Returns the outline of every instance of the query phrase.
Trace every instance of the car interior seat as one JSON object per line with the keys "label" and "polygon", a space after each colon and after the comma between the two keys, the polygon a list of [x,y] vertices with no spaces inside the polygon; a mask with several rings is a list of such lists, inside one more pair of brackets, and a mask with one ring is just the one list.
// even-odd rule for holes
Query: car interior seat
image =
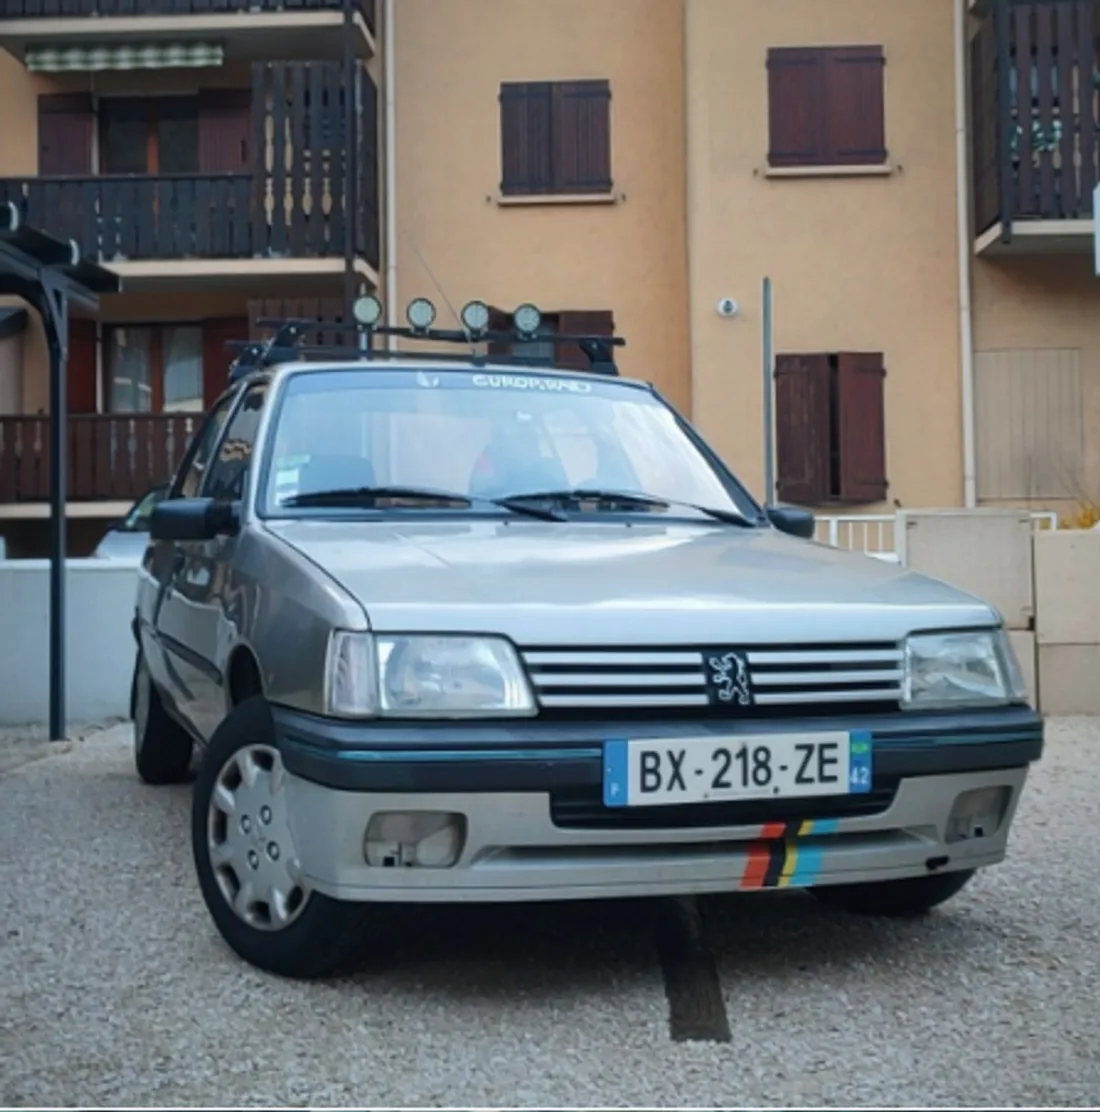
{"label": "car interior seat", "polygon": [[492,447],[488,447],[480,456],[469,479],[468,490],[472,497],[492,497],[531,492],[563,489],[569,485],[566,471],[558,459],[541,457],[518,465],[514,460],[496,460]]}
{"label": "car interior seat", "polygon": [[314,493],[327,490],[368,487],[375,485],[375,473],[372,463],[362,456],[350,454],[321,454],[312,456],[301,469],[298,484],[298,493]]}

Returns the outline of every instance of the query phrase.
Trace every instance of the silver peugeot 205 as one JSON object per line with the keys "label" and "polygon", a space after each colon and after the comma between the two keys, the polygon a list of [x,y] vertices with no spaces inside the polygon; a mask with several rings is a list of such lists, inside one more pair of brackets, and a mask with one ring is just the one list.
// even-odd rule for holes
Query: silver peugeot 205
{"label": "silver peugeot 205", "polygon": [[[808,511],[759,505],[686,421],[649,385],[617,377],[608,337],[557,337],[592,361],[583,371],[517,355],[538,331],[538,310],[522,305],[508,333],[492,332],[483,302],[464,308],[461,331],[434,330],[430,303],[412,303],[408,328],[379,328],[377,301],[358,301],[359,336],[340,354],[295,347],[302,322],[288,323],[270,343],[245,348],[152,520],[138,588],[133,708],[137,773],[150,784],[185,780],[200,749],[192,812],[193,854],[202,895],[224,940],[249,963],[289,976],[318,976],[345,959],[383,903],[610,898],[805,887],[827,903],[867,915],[918,915],[958,893],[979,868],[1000,862],[1030,763],[1041,757],[1043,734],[997,612],[981,600],[903,568],[815,543]],[[401,335],[404,351],[374,351],[378,335]],[[469,342],[469,354],[429,342]]]}

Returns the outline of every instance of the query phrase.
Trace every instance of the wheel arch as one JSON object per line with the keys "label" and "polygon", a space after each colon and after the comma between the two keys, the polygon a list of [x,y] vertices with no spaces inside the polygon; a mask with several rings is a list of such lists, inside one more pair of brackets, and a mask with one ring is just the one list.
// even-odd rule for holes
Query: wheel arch
{"label": "wheel arch", "polygon": [[225,675],[225,689],[228,709],[231,710],[252,696],[264,694],[263,676],[257,655],[248,643],[240,643],[232,649],[227,659]]}

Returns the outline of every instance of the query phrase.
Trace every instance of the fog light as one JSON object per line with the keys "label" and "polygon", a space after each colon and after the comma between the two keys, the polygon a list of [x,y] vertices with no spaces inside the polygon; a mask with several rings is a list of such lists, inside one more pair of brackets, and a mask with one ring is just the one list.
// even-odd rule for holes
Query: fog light
{"label": "fog light", "polygon": [[948,820],[946,831],[946,842],[951,843],[960,841],[993,836],[1001,825],[1009,803],[1011,790],[1006,786],[967,791],[958,796]]}
{"label": "fog light", "polygon": [[364,840],[364,857],[369,866],[385,868],[402,867],[449,868],[458,860],[465,838],[466,817],[460,814],[435,812],[377,812],[369,821]]}

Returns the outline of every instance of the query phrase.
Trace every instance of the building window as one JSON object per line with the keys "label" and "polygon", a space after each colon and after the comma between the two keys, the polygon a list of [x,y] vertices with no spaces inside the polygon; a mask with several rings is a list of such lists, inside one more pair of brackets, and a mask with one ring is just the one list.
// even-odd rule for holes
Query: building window
{"label": "building window", "polygon": [[775,364],[777,495],[780,500],[810,507],[831,503],[868,504],[883,501],[887,492],[884,399],[885,365],[880,353],[777,354]]}
{"label": "building window", "polygon": [[99,111],[100,139],[100,173],[105,174],[197,174],[199,170],[199,97],[182,96],[153,98],[103,97]]}
{"label": "building window", "polygon": [[610,87],[606,79],[574,82],[503,83],[500,90],[502,162],[501,193],[506,196],[591,194],[606,194],[612,191],[610,139]]}
{"label": "building window", "polygon": [[[488,355],[513,356],[543,361],[565,367],[582,370],[589,370],[590,362],[577,343],[566,340],[557,341],[556,336],[614,336],[613,312],[605,310],[567,310],[543,314],[539,331],[534,339],[510,344],[495,342],[488,344]],[[510,331],[514,326],[511,314],[492,308],[490,318],[490,331]]]}
{"label": "building window", "polygon": [[108,410],[112,412],[200,412],[204,409],[203,382],[203,331],[200,325],[106,326],[104,350],[107,383],[106,398]]}
{"label": "building window", "polygon": [[774,48],[768,51],[769,109],[769,164],[773,167],[791,167],[883,165],[886,161],[884,114],[884,58],[882,46]]}

